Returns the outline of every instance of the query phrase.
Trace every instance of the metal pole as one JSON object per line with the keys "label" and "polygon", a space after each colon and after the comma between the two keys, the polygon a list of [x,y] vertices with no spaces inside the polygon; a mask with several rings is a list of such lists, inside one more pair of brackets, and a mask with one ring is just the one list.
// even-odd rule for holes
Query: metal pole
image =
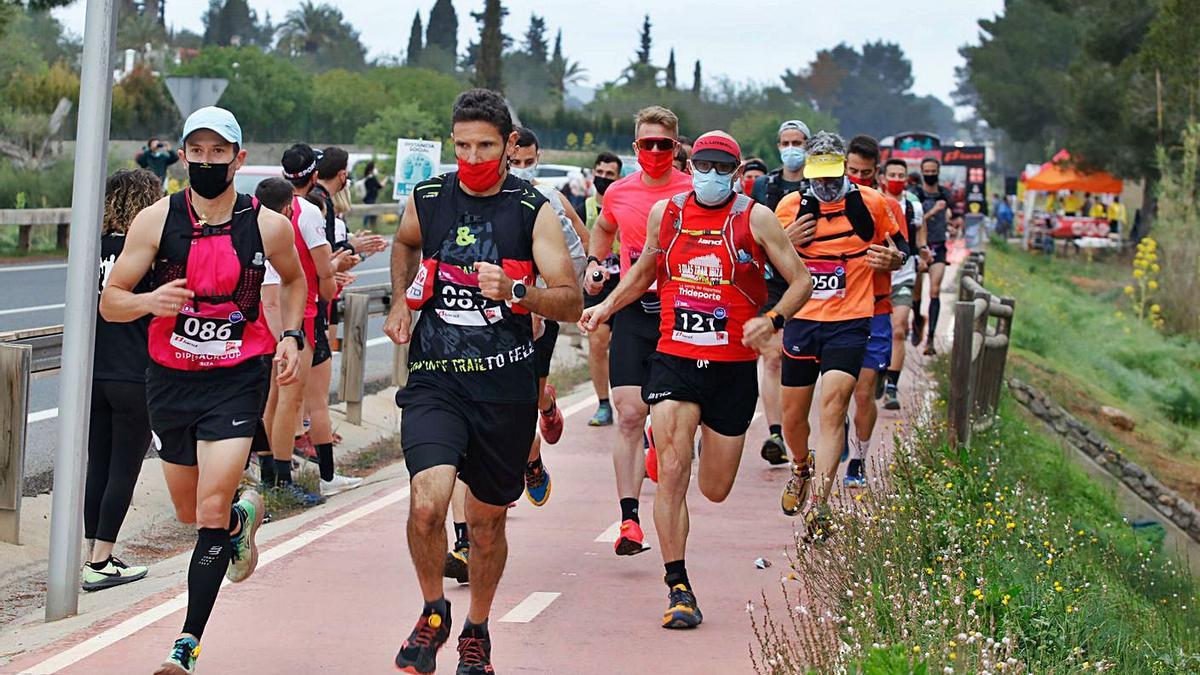
{"label": "metal pole", "polygon": [[70,239],[67,277],[57,442],[54,467],[46,611],[47,622],[63,618],[77,613],[81,557],[84,474],[90,412],[90,399],[97,298],[99,238],[97,230],[103,214],[103,190],[107,166],[112,84],[111,56],[116,30],[115,0],[87,0],[75,156]]}

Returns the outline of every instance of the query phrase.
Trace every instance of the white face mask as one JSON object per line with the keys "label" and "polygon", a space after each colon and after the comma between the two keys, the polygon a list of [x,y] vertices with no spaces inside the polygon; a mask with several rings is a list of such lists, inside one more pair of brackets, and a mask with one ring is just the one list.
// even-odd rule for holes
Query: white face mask
{"label": "white face mask", "polygon": [[521,168],[510,166],[509,171],[512,175],[516,177],[531,183],[535,180],[536,175],[537,163],[528,167]]}

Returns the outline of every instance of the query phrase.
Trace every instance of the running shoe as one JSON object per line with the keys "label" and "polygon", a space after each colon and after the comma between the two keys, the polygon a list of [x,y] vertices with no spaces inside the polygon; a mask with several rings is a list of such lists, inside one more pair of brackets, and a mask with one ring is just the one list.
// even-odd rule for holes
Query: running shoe
{"label": "running shoe", "polygon": [[321,479],[319,485],[320,494],[325,497],[335,495],[358,487],[363,482],[363,478],[346,476],[335,473],[333,479],[329,481]]}
{"label": "running shoe", "polygon": [[201,651],[200,644],[193,636],[181,636],[175,642],[167,659],[159,667],[153,675],[190,675],[195,672],[195,663]]}
{"label": "running shoe", "polygon": [[833,533],[833,523],[832,512],[828,504],[821,502],[814,502],[804,516],[805,524],[804,542],[818,542],[827,540]]}
{"label": "running shoe", "polygon": [[394,660],[396,668],[402,672],[424,674],[435,673],[437,652],[449,638],[451,621],[450,602],[446,600],[446,613],[444,617],[428,608],[424,611],[409,636],[403,643]]}
{"label": "running shoe", "polygon": [[662,624],[664,628],[673,629],[685,629],[697,627],[702,621],[703,617],[692,591],[685,585],[681,583],[672,587],[669,592],[669,599],[670,605],[664,614]]}
{"label": "running shoe", "polygon": [[490,675],[494,673],[490,658],[491,645],[490,636],[486,634],[470,636],[460,635],[457,650],[459,654],[459,663],[456,670],[456,675]]}
{"label": "running shoe", "polygon": [[258,552],[255,537],[262,522],[264,509],[262,497],[254,490],[246,490],[234,507],[242,523],[241,529],[237,536],[231,538],[232,552],[226,575],[229,580],[234,583],[242,582],[254,572],[258,559]]}
{"label": "running shoe", "polygon": [[300,506],[304,508],[308,508],[325,503],[325,498],[319,494],[309,492],[297,483],[283,483],[273,488],[285,498],[293,500]]}
{"label": "running shoe", "polygon": [[447,553],[444,565],[443,577],[455,579],[460,584],[465,584],[469,582],[469,544],[460,542],[455,545],[455,548]]}
{"label": "running shoe", "polygon": [[862,488],[866,486],[867,482],[865,476],[865,462],[861,459],[850,459],[847,465],[846,475],[843,481],[844,486],[848,488]]}
{"label": "running shoe", "polygon": [[647,477],[653,482],[657,483],[658,473],[658,469],[656,448],[654,442],[652,428],[648,428],[644,435],[644,443],[646,448],[645,463],[645,472]]}
{"label": "running shoe", "polygon": [[84,565],[81,576],[82,590],[91,592],[140,580],[146,576],[148,568],[144,566],[129,566],[115,556],[110,556],[103,567],[97,568],[89,563]]}
{"label": "running shoe", "polygon": [[801,507],[805,502],[809,494],[813,463],[811,450],[807,461],[802,465],[793,463],[791,475],[781,496],[781,508],[785,515],[794,516],[799,513]]}
{"label": "running shoe", "polygon": [[923,352],[924,355],[929,356],[935,356],[937,353],[932,336],[927,342],[926,346]]}
{"label": "running shoe", "polygon": [[843,450],[839,460],[839,464],[847,461],[849,457],[850,422],[849,412],[844,420],[843,439]]}
{"label": "running shoe", "polygon": [[885,387],[883,407],[888,410],[899,410],[901,406],[898,397],[898,390],[897,386],[889,382]]}
{"label": "running shoe", "polygon": [[545,504],[549,499],[552,485],[550,475],[543,463],[539,462],[535,468],[531,468],[527,465],[525,472],[525,482],[527,499],[534,505],[539,507]]}
{"label": "running shoe", "polygon": [[918,346],[921,342],[923,334],[924,336],[925,317],[918,313],[914,313],[913,318],[913,326],[910,335],[910,341],[913,346]]}
{"label": "running shoe", "polygon": [[614,547],[616,555],[632,556],[646,551],[650,548],[644,545],[644,535],[639,523],[629,518],[621,523],[619,535]]}
{"label": "running shoe", "polygon": [[786,446],[783,438],[778,434],[771,434],[763,443],[760,453],[763,459],[773,465],[779,465],[787,463]]}
{"label": "running shoe", "polygon": [[315,464],[319,463],[317,451],[306,430],[301,436],[295,438],[293,452],[294,457]]}
{"label": "running shoe", "polygon": [[553,385],[547,384],[545,388],[546,396],[552,400],[550,412],[540,411],[538,425],[543,439],[549,444],[554,445],[560,440],[564,425],[564,419],[561,410],[557,405],[556,391]]}
{"label": "running shoe", "polygon": [[613,411],[610,403],[604,402],[599,404],[598,408],[592,417],[588,420],[588,425],[595,427],[612,425],[614,420]]}

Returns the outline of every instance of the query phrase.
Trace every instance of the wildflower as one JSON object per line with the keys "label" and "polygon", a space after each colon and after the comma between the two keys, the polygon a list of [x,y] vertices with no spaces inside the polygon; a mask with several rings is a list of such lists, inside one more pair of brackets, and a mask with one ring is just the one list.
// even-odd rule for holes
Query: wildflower
{"label": "wildflower", "polygon": [[1152,279],[1148,281],[1148,287],[1152,290],[1154,290],[1158,288],[1158,283],[1156,280]]}
{"label": "wildflower", "polygon": [[1127,285],[1124,289],[1125,294],[1130,295],[1134,294],[1135,290],[1132,285]]}
{"label": "wildflower", "polygon": [[915,653],[919,653],[921,652],[921,648],[919,645],[915,645],[912,650]]}
{"label": "wildflower", "polygon": [[1161,312],[1161,308],[1160,305],[1156,304],[1152,304],[1150,308],[1151,313],[1153,314],[1157,314]]}
{"label": "wildflower", "polygon": [[1007,594],[1005,594],[1002,599],[1002,605],[1007,606],[1011,597],[1011,595]]}

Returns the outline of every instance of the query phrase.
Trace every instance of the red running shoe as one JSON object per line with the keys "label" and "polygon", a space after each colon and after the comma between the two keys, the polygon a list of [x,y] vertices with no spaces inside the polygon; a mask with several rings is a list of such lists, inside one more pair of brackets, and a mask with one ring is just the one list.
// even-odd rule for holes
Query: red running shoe
{"label": "red running shoe", "polygon": [[614,546],[616,554],[628,556],[635,555],[643,552],[649,550],[649,547],[644,545],[644,535],[639,523],[630,519],[622,522],[618,538]]}
{"label": "red running shoe", "polygon": [[545,388],[547,396],[552,400],[550,413],[539,411],[539,428],[542,438],[549,444],[554,445],[560,440],[564,426],[564,420],[562,412],[557,406],[556,391],[553,385],[547,384]]}
{"label": "red running shoe", "polygon": [[646,476],[652,481],[657,483],[658,474],[657,457],[652,428],[649,428],[646,433],[646,441],[647,449],[645,457],[645,468]]}
{"label": "red running shoe", "polygon": [[295,457],[305,460],[311,463],[318,463],[317,451],[309,436],[308,431],[300,436],[295,438],[293,453]]}

